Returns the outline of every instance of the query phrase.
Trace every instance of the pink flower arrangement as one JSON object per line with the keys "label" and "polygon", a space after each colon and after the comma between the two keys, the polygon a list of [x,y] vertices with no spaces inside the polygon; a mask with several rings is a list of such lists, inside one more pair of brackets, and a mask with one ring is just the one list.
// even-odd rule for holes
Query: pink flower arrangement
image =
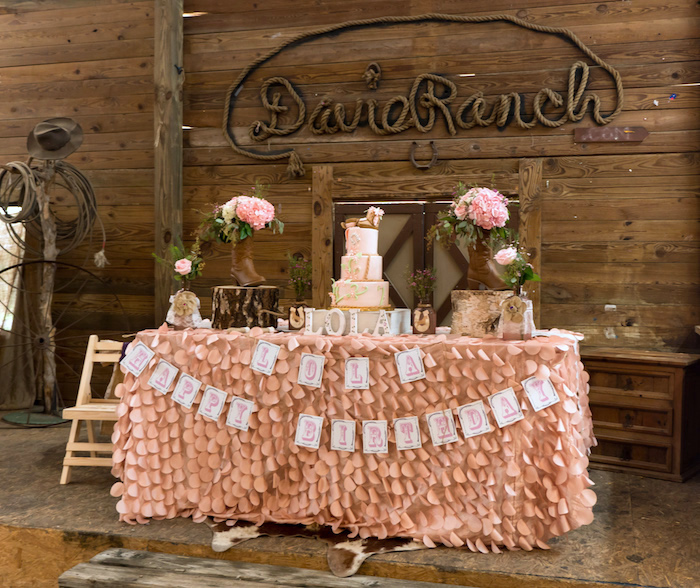
{"label": "pink flower arrangement", "polygon": [[505,196],[496,190],[483,187],[474,187],[469,189],[460,181],[452,194],[453,199],[449,208],[437,214],[437,221],[429,230],[428,236],[429,240],[439,240],[447,247],[459,239],[463,244],[469,245],[478,239],[483,239],[487,237],[506,238],[509,230],[504,227],[509,219],[508,200]]}
{"label": "pink flower arrangement", "polygon": [[166,266],[174,272],[174,279],[185,283],[186,284],[201,276],[205,264],[201,256],[200,243],[196,242],[188,251],[182,243],[174,244],[170,245],[168,258],[162,258],[155,253],[153,255],[157,262]]}
{"label": "pink flower arrangement", "polygon": [[527,280],[540,281],[540,277],[535,273],[532,264],[529,263],[529,255],[523,248],[519,247],[517,241],[500,249],[494,257],[494,260],[505,268],[503,272],[503,280],[519,295],[521,288]]}
{"label": "pink flower arrangement", "polygon": [[247,196],[239,196],[237,200],[236,213],[239,219],[251,225],[254,230],[261,230],[275,218],[275,211],[274,207],[271,203],[264,199]]}
{"label": "pink flower arrangement", "polygon": [[512,264],[516,259],[518,255],[518,250],[514,247],[508,247],[503,249],[502,249],[494,256],[494,260],[500,265],[505,266]]}
{"label": "pink flower arrangement", "polygon": [[174,265],[174,268],[177,273],[184,276],[188,274],[192,271],[192,260],[185,258],[183,258],[176,261]]}
{"label": "pink flower arrangement", "polygon": [[489,230],[495,227],[504,227],[509,218],[507,206],[508,202],[506,198],[498,192],[485,188],[480,188],[474,197],[469,207],[469,217],[477,225],[486,230]]}
{"label": "pink flower arrangement", "polygon": [[509,217],[507,198],[497,191],[486,188],[472,188],[452,204],[455,216],[460,220],[470,219],[478,226],[486,230],[496,227],[504,227]]}
{"label": "pink flower arrangement", "polygon": [[283,223],[276,218],[274,206],[263,197],[265,187],[257,183],[252,189],[252,195],[242,195],[234,197],[224,204],[216,206],[211,212],[206,214],[197,231],[198,241],[205,242],[214,241],[235,244],[253,235],[254,232],[268,227],[272,228],[273,232],[283,233]]}

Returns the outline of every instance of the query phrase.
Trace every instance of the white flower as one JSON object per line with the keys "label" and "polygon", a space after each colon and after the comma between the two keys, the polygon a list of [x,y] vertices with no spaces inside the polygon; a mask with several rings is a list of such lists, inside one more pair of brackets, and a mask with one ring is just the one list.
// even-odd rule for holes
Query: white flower
{"label": "white flower", "polygon": [[224,221],[228,224],[232,222],[235,216],[236,207],[235,203],[230,202],[223,205],[221,209],[221,214]]}

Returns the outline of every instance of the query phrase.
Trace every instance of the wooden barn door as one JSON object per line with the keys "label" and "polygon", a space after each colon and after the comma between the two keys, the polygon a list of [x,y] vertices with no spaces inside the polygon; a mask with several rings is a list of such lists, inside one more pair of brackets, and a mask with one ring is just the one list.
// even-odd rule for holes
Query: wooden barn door
{"label": "wooden barn door", "polygon": [[[343,254],[344,236],[340,224],[345,218],[360,216],[371,205],[381,206],[386,211],[379,236],[379,254],[384,257],[384,278],[390,282],[391,303],[397,307],[412,308],[415,302],[405,279],[407,271],[435,266],[437,273],[437,286],[431,301],[438,314],[438,324],[449,325],[451,321],[451,290],[467,289],[468,253],[466,248],[455,245],[448,250],[438,245],[429,246],[425,238],[428,229],[435,223],[437,213],[449,205],[452,188],[459,180],[489,185],[493,172],[489,170],[456,178],[454,174],[427,174],[403,173],[392,175],[363,170],[354,175],[345,171],[341,177],[334,177],[333,166],[315,166],[313,171],[312,254],[314,277],[314,307],[327,307],[331,278],[340,276],[340,258]],[[521,245],[531,252],[535,271],[540,272],[540,234],[539,185],[541,181],[541,160],[521,160],[517,172],[499,177],[496,182],[499,190],[508,196],[511,203],[511,220],[508,226],[520,232]],[[539,285],[532,283],[530,293],[537,315],[539,308]]]}

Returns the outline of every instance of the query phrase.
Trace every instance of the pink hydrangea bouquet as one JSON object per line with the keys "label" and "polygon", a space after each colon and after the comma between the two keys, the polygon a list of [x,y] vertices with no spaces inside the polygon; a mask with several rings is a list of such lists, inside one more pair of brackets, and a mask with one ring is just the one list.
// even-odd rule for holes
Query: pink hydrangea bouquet
{"label": "pink hydrangea bouquet", "polygon": [[475,187],[469,188],[460,181],[452,194],[453,199],[448,209],[438,214],[437,223],[429,229],[429,239],[441,241],[447,246],[459,240],[468,246],[478,238],[482,239],[487,234],[500,239],[507,239],[508,232],[505,226],[509,218],[508,199],[496,190],[483,187]]}
{"label": "pink hydrangea bouquet", "polygon": [[526,281],[540,281],[541,279],[534,271],[533,267],[529,262],[529,254],[516,243],[514,244],[507,244],[502,246],[494,256],[494,261],[501,266],[503,266],[503,281],[518,294]]}
{"label": "pink hydrangea bouquet", "polygon": [[206,213],[197,231],[197,239],[204,242],[214,241],[235,244],[253,235],[254,232],[265,228],[272,228],[273,232],[282,233],[284,225],[276,216],[274,207],[264,196],[265,187],[257,183],[252,189],[252,195],[242,195],[233,197],[227,202],[214,208],[212,212]]}

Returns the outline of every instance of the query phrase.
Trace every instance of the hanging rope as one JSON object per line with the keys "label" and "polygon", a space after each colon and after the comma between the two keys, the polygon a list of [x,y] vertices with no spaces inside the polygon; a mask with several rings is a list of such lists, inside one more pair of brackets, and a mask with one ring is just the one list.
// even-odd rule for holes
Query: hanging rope
{"label": "hanging rope", "polygon": [[[42,257],[44,252],[27,244],[34,239],[22,238],[12,225],[23,222],[29,235],[40,242],[41,233],[35,222],[39,217],[41,210],[37,199],[38,183],[46,184],[43,189],[50,193],[50,185],[60,186],[72,197],[76,212],[73,218],[66,220],[56,216],[56,239],[60,246],[60,253],[65,254],[76,248],[86,237],[91,236],[93,224],[97,221],[102,232],[102,250],[96,254],[95,262],[98,266],[103,261],[106,238],[105,230],[97,211],[96,197],[89,181],[76,167],[64,161],[55,161],[48,166],[39,168],[31,166],[31,158],[28,163],[18,162],[11,162],[0,167],[0,220],[5,223],[12,240],[23,250]],[[10,207],[19,207],[19,211],[15,213],[10,212]]]}
{"label": "hanging rope", "polygon": [[[288,173],[293,176],[304,175],[303,163],[294,149],[284,149],[261,153],[236,144],[231,126],[231,121],[235,100],[248,76],[260,66],[280,53],[288,46],[343,30],[388,24],[401,24],[428,21],[463,23],[477,23],[505,21],[533,31],[561,35],[568,39],[596,64],[605,70],[614,80],[618,97],[616,108],[607,116],[600,115],[600,98],[596,95],[588,96],[577,113],[568,111],[555,121],[536,114],[548,99],[556,106],[562,106],[561,96],[549,88],[540,91],[535,100],[536,120],[550,127],[557,127],[570,120],[579,120],[583,117],[590,101],[594,102],[594,118],[598,124],[603,125],[612,121],[622,109],[623,97],[622,79],[618,71],[594,53],[570,29],[533,24],[508,14],[481,16],[467,16],[430,13],[425,15],[384,17],[349,21],[298,34],[259,58],[243,69],[226,93],[222,130],[228,143],[236,153],[262,161],[276,161],[289,158]],[[484,102],[475,103],[482,98],[478,96],[474,102],[476,106],[474,121],[460,123],[463,107],[458,114],[458,123],[463,129],[476,124],[484,127],[492,116],[500,121],[504,123],[508,115],[504,110],[503,96],[500,110],[494,108],[490,117],[483,118]],[[408,119],[397,125],[397,120],[391,127],[391,132],[375,125],[377,134],[401,132],[393,128],[407,127]],[[516,108],[516,123],[523,128],[532,128],[534,121],[522,121]],[[270,104],[279,112],[285,112],[287,107],[279,106],[279,98],[277,93]],[[315,130],[320,130],[332,112],[328,109],[321,116],[321,123]],[[569,73],[569,92],[573,92],[575,81],[575,73]],[[301,112],[303,102],[297,102],[300,112],[295,124],[302,125],[304,120]],[[377,102],[369,100],[368,111],[372,113],[372,121]],[[576,98],[580,99],[586,85],[581,83]],[[290,83],[283,78],[274,78],[284,85]],[[587,65],[582,75],[587,79],[588,71]],[[511,98],[518,107],[521,99]],[[433,126],[429,120],[422,130]],[[413,117],[415,126],[419,124],[414,113]],[[267,85],[263,101],[267,100]],[[415,109],[415,102],[411,102],[411,109]],[[441,103],[434,106],[440,108],[445,106]],[[286,128],[282,134],[290,134]],[[430,111],[434,118],[434,107]]]}

